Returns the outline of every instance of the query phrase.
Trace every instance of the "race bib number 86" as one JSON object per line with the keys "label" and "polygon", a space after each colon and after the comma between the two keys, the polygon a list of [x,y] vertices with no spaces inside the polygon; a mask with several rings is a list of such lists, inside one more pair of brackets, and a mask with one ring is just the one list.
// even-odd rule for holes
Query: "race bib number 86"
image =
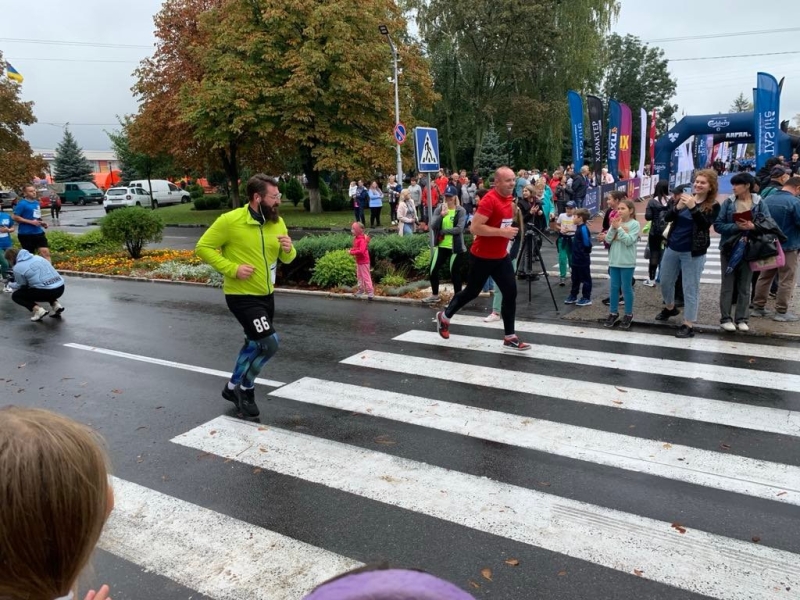
{"label": "race bib number 86", "polygon": [[259,319],[254,319],[253,322],[254,327],[258,333],[262,333],[270,330],[270,325],[268,320],[266,316]]}

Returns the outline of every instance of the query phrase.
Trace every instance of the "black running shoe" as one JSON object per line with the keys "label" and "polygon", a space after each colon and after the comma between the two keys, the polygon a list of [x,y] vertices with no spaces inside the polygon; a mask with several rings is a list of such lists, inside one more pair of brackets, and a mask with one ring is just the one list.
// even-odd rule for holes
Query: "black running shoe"
{"label": "black running shoe", "polygon": [[258,417],[260,413],[254,399],[254,388],[246,389],[242,389],[240,386],[235,389],[239,399],[239,407],[243,415],[247,417]]}
{"label": "black running shoe", "polygon": [[239,404],[239,400],[235,389],[232,390],[228,388],[227,383],[222,392],[222,397],[227,400],[233,403],[238,410],[240,408]]}
{"label": "black running shoe", "polygon": [[682,324],[677,331],[675,338],[693,338],[695,334],[694,333],[693,327],[690,327],[685,324]]}
{"label": "black running shoe", "polygon": [[620,322],[620,317],[618,313],[610,313],[604,323],[604,327],[608,328],[612,328]]}
{"label": "black running shoe", "polygon": [[661,311],[657,316],[656,314],[655,320],[660,321],[667,321],[672,317],[677,316],[681,311],[676,307],[670,310],[665,307]]}

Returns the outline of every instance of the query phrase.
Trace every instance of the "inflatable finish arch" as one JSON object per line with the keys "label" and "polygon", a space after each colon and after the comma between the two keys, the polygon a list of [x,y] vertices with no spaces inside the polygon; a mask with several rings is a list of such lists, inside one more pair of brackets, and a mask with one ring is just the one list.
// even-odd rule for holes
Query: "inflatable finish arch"
{"label": "inflatable finish arch", "polygon": [[[716,136],[731,133],[731,140],[740,143],[753,143],[755,134],[755,116],[753,112],[685,117],[670,130],[659,138],[655,145],[655,172],[660,178],[669,179],[672,169],[671,159],[675,149],[693,135],[707,135],[712,134]],[[777,154],[789,157],[793,147],[791,136],[779,130],[777,142]]]}

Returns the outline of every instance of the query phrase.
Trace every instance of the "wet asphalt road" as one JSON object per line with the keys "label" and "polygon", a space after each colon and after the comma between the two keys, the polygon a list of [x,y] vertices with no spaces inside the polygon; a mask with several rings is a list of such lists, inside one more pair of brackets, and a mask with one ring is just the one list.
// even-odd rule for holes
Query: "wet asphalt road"
{"label": "wet asphalt road", "polygon": [[[394,565],[419,567],[452,581],[480,598],[567,598],[684,599],[704,596],[617,570],[410,510],[285,474],[273,472],[173,443],[169,440],[222,415],[235,416],[231,405],[219,396],[225,378],[67,347],[63,344],[80,344],[229,372],[242,340],[241,330],[227,310],[220,290],[199,287],[69,279],[63,302],[67,309],[63,318],[33,325],[7,295],[0,298],[1,403],[45,407],[95,426],[107,439],[116,477],[364,563],[384,559]],[[798,372],[797,363],[772,357],[751,361],[744,343],[742,356],[662,347],[659,333],[651,333],[652,343],[636,346],[593,339],[591,327],[582,336],[524,335],[532,343],[608,353],[609,367],[581,366],[549,359],[544,351],[537,360],[391,340],[411,330],[431,331],[433,310],[415,306],[335,300],[278,294],[275,326],[281,337],[281,348],[261,376],[289,383],[308,377],[396,392],[609,432],[784,465],[800,466],[800,437],[559,399],[559,391],[543,389],[537,394],[493,390],[489,381],[474,385],[402,370],[404,356],[447,362],[447,373],[487,366],[512,374],[530,373],[729,401],[740,405],[800,411],[800,391],[763,390],[740,383],[717,383],[658,373],[657,361],[665,359],[790,375]],[[414,461],[665,522],[678,521],[686,527],[749,543],[756,536],[764,546],[800,555],[798,506],[482,439],[479,432],[472,437],[305,402],[265,397],[271,388],[256,387],[264,425]],[[159,597],[165,600],[203,597],[190,582],[182,586],[152,567],[145,573],[139,560],[126,560],[101,549],[89,583],[110,582],[115,600]],[[361,368],[339,362],[365,350],[386,352],[397,358],[398,372]],[[454,324],[454,332],[497,341],[498,331]],[[628,353],[640,357],[641,369],[617,371],[612,362]],[[758,340],[759,344],[796,351],[792,343]],[[487,300],[480,299],[470,314],[485,315]],[[495,571],[491,583],[479,574],[487,566]],[[548,299],[538,285],[534,306]],[[521,561],[517,569],[503,565],[509,556]],[[535,316],[536,308],[522,309],[522,316]]]}

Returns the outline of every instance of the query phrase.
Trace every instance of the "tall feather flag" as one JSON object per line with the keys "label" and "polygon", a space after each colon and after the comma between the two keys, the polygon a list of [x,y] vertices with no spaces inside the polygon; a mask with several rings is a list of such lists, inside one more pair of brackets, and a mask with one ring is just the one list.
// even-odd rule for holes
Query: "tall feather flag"
{"label": "tall feather flag", "polygon": [[19,83],[22,83],[24,79],[22,75],[8,62],[6,60],[6,69],[8,78]]}

